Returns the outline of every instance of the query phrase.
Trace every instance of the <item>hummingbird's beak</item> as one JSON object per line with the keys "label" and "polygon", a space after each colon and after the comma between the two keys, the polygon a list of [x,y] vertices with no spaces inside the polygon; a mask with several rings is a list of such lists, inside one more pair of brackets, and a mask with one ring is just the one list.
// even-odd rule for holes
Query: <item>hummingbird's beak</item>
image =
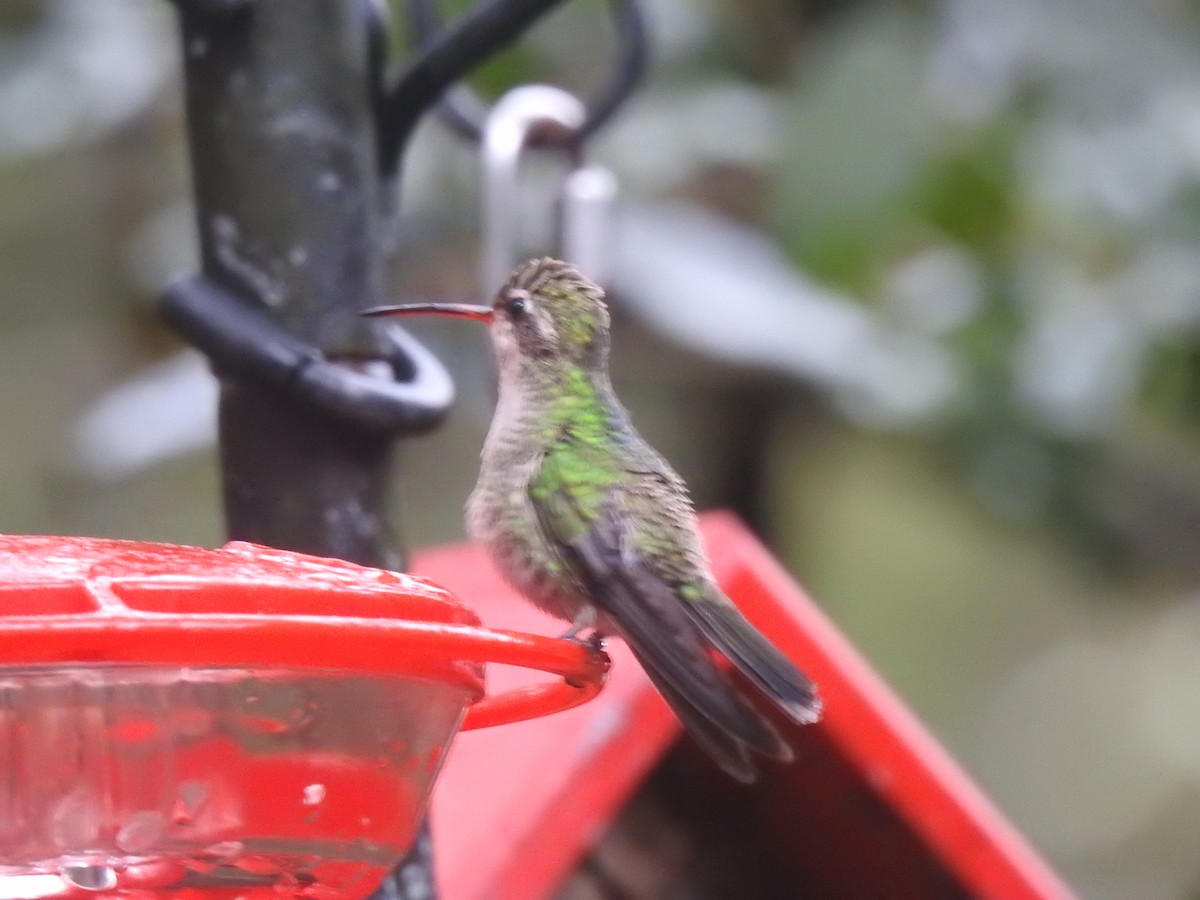
{"label": "hummingbird's beak", "polygon": [[490,323],[493,317],[493,309],[489,306],[459,303],[419,303],[405,305],[376,307],[363,310],[360,314],[366,317],[383,317],[417,315],[435,315],[458,318],[463,318]]}

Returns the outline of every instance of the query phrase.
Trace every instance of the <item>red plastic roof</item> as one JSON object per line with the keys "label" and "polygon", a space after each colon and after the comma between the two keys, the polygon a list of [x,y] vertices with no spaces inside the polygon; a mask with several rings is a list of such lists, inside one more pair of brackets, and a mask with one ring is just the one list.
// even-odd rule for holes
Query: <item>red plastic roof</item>
{"label": "red plastic roof", "polygon": [[[921,897],[955,895],[1006,900],[1069,898],[1071,893],[744,526],[726,513],[703,517],[704,534],[718,580],[750,618],[819,683],[827,708],[821,724],[788,732],[797,750],[797,763],[769,768],[752,791],[765,836],[813,896]],[[607,688],[595,701],[567,713],[459,737],[434,794],[433,820],[440,885],[448,900],[533,900],[549,896],[680,735],[680,728],[622,643],[613,640],[608,648],[614,663]],[[451,590],[491,625],[555,634],[563,626],[539,613],[505,586],[477,548],[461,546],[419,553],[414,570]],[[493,691],[521,676],[493,667],[487,674]]]}

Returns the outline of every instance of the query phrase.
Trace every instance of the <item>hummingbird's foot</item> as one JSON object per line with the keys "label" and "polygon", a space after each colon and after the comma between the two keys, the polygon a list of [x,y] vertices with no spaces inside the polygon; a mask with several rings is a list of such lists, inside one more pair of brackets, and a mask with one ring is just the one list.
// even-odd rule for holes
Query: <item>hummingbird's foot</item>
{"label": "hummingbird's foot", "polygon": [[583,632],[594,628],[597,617],[596,609],[588,604],[580,610],[572,621],[571,626],[559,637],[562,639],[583,642],[579,635]]}
{"label": "hummingbird's foot", "polygon": [[[569,640],[586,648],[592,655],[597,655],[603,652],[605,635],[598,630],[594,630],[586,639],[567,634],[562,635],[562,639]],[[585,687],[585,681],[572,679],[571,677],[564,677],[564,681],[573,687],[580,688]]]}

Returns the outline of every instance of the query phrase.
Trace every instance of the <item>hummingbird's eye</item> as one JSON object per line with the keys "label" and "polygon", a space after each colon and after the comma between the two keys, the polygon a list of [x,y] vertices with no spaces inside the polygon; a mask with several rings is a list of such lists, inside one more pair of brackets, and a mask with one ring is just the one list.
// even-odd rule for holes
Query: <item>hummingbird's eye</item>
{"label": "hummingbird's eye", "polygon": [[514,318],[519,318],[525,315],[529,311],[530,303],[530,299],[527,293],[522,292],[515,292],[509,296],[506,302],[506,310],[509,315]]}

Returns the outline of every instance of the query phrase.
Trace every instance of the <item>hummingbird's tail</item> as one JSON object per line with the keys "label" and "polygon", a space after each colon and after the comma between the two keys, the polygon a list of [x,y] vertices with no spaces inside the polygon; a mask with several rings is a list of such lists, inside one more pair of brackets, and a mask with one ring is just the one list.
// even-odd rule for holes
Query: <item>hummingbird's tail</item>
{"label": "hummingbird's tail", "polygon": [[611,570],[605,584],[596,586],[596,594],[605,600],[600,608],[608,614],[654,684],[698,744],[731,776],[746,783],[755,780],[755,769],[748,750],[784,762],[793,760],[792,750],[773,725],[743,698],[722,672],[710,654],[704,632],[670,586],[639,565],[627,565],[619,570]]}
{"label": "hummingbird's tail", "polygon": [[793,758],[792,750],[771,723],[749,705],[722,676],[711,659],[703,657],[703,663],[694,657],[692,662],[713,667],[700,682],[682,686],[662,667],[660,658],[640,651],[636,639],[632,641],[627,637],[627,642],[656,688],[679,718],[685,729],[701,748],[731,776],[745,784],[755,781],[756,769],[748,754],[750,749],[781,762],[790,762]]}
{"label": "hummingbird's tail", "polygon": [[693,620],[712,644],[773,702],[797,724],[812,724],[821,718],[822,704],[812,681],[758,631],[723,594],[713,588],[713,596],[689,601],[686,607]]}
{"label": "hummingbird's tail", "polygon": [[673,580],[662,576],[649,558],[630,547],[627,516],[608,514],[595,517],[589,528],[566,544],[595,607],[628,643],[642,666],[694,739],[732,776],[742,781],[753,781],[755,773],[749,750],[783,762],[794,758],[791,748],[768,719],[751,705],[721,670],[711,653],[710,643],[727,656],[794,717],[811,722],[819,709],[811,684],[742,619],[722,616],[719,610],[701,613],[695,608],[715,601],[684,599]]}
{"label": "hummingbird's tail", "polygon": [[[660,675],[651,661],[639,654],[635,648],[634,653],[658,691],[668,703],[690,736],[703,751],[727,773],[737,781],[748,784],[756,779],[756,768],[751,760],[746,742],[735,733],[715,722],[710,713],[701,708],[687,694],[676,689],[671,682]],[[773,755],[782,760],[790,759],[790,750],[776,734],[780,746]]]}

